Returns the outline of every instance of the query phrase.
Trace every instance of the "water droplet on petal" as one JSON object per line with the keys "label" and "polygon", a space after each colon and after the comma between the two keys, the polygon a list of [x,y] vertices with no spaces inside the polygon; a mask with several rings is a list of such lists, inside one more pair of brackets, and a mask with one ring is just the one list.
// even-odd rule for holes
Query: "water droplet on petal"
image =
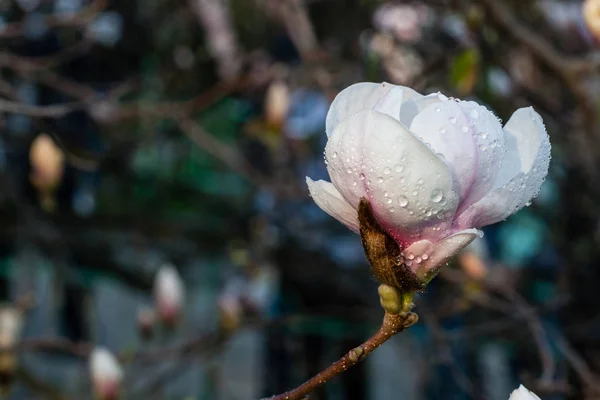
{"label": "water droplet on petal", "polygon": [[415,255],[411,253],[412,254],[410,254],[406,257],[410,260],[413,260],[415,257]]}
{"label": "water droplet on petal", "polygon": [[348,168],[347,171],[348,174],[352,174],[352,172],[353,172],[351,168]]}
{"label": "water droplet on petal", "polygon": [[441,134],[445,134],[446,133],[446,129],[445,128],[441,128],[440,131]]}
{"label": "water droplet on petal", "polygon": [[384,174],[388,175],[392,172],[391,169],[392,168],[387,167],[386,168],[385,167],[383,171],[384,173]]}
{"label": "water droplet on petal", "polygon": [[477,119],[479,115],[478,111],[476,109],[472,109],[469,114],[470,114],[470,115],[473,119]]}
{"label": "water droplet on petal", "polygon": [[438,203],[443,199],[443,195],[442,191],[438,189],[434,189],[431,194],[431,199],[434,203]]}
{"label": "water droplet on petal", "polygon": [[469,130],[468,126],[464,125],[463,125],[461,129],[463,133],[467,133]]}
{"label": "water droplet on petal", "polygon": [[395,171],[398,172],[402,172],[404,168],[402,165],[399,164],[395,166]]}
{"label": "water droplet on petal", "polygon": [[422,253],[422,258],[423,260],[427,260],[429,257],[430,256],[426,253],[424,253],[423,255]]}
{"label": "water droplet on petal", "polygon": [[365,179],[365,177],[364,173],[361,173],[360,175],[360,179],[363,180]]}
{"label": "water droplet on petal", "polygon": [[333,154],[333,158],[337,158],[338,155],[337,152],[334,152]]}
{"label": "water droplet on petal", "polygon": [[457,118],[455,117],[450,117],[449,120],[450,123],[455,124],[457,122]]}
{"label": "water droplet on petal", "polygon": [[382,183],[384,182],[384,178],[382,177],[378,177],[377,179],[378,183]]}
{"label": "water droplet on petal", "polygon": [[402,196],[401,195],[398,199],[398,203],[400,206],[401,207],[405,207],[407,206],[409,202],[407,198],[408,197]]}

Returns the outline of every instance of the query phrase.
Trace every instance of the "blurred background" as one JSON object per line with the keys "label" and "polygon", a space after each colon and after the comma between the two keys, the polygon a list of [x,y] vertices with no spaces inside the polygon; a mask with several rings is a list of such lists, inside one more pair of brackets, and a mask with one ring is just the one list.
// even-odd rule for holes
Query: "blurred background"
{"label": "blurred background", "polygon": [[[317,207],[309,198],[304,178],[327,179],[323,155],[325,118],[330,102],[342,88],[359,81],[385,81],[481,102],[505,121],[516,108],[532,105],[543,116],[554,148],[550,174],[535,202],[506,221],[485,229],[485,237],[470,246],[416,299],[420,322],[384,345],[365,361],[313,394],[310,399],[503,400],[522,382],[544,399],[600,399],[600,122],[597,115],[600,97],[600,1],[439,0],[423,1],[333,0],[0,0],[0,301],[0,397],[10,399],[92,399],[87,359],[92,348],[103,345],[116,355],[124,368],[123,399],[257,399],[293,388],[366,339],[379,326],[383,312],[358,237]],[[162,265],[174,265],[185,285],[183,315],[170,327],[155,321],[153,291],[156,273]]]}

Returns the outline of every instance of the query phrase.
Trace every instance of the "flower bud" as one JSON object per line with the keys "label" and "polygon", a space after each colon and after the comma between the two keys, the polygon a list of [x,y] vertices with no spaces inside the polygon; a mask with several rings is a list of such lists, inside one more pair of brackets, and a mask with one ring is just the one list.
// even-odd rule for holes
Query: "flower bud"
{"label": "flower bud", "polygon": [[153,309],[149,308],[145,308],[138,311],[137,320],[138,330],[139,334],[142,339],[147,340],[151,339],[153,335],[153,330],[156,319],[156,315]]}
{"label": "flower bud", "polygon": [[15,352],[10,348],[14,347],[18,340],[23,326],[23,312],[15,307],[5,306],[0,309],[0,395],[6,393],[9,389],[14,379],[17,367],[17,358]]}
{"label": "flower bud", "polygon": [[99,400],[115,400],[119,398],[120,386],[123,376],[123,372],[121,367],[113,354],[104,348],[95,348],[91,354],[89,364],[90,376],[94,394]]}
{"label": "flower bud", "polygon": [[64,167],[64,155],[61,149],[57,146],[52,138],[45,134],[39,134],[33,141],[30,148],[30,153],[31,173],[30,178],[31,182],[36,189],[41,192],[47,192],[53,190],[58,184],[62,178]]}
{"label": "flower bud", "polygon": [[185,295],[184,286],[180,276],[176,269],[170,265],[163,265],[159,270],[156,276],[155,281],[154,292],[156,308],[158,316],[162,323],[169,325],[175,325],[178,321],[181,315]]}
{"label": "flower bud", "polygon": [[226,293],[219,297],[218,302],[218,307],[220,315],[220,323],[221,327],[224,331],[229,332],[236,330],[240,326],[243,315],[243,308],[239,297]]}
{"label": "flower bud", "polygon": [[288,85],[283,81],[275,80],[277,81],[272,82],[267,91],[265,99],[265,119],[268,126],[274,128],[281,128],[282,125],[288,113],[291,101],[290,96],[290,91]]}
{"label": "flower bud", "polygon": [[583,5],[583,16],[587,27],[592,34],[596,39],[600,39],[600,0],[586,0]]}
{"label": "flower bud", "polygon": [[520,385],[518,389],[514,390],[511,394],[509,400],[541,400],[536,394],[530,391],[522,385]]}

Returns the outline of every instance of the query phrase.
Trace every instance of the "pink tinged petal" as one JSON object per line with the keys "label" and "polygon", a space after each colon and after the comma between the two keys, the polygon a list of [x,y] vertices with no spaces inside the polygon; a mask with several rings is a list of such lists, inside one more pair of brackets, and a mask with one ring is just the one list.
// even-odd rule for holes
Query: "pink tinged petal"
{"label": "pink tinged petal", "polygon": [[311,196],[317,205],[328,214],[344,224],[353,231],[357,233],[359,232],[358,212],[346,201],[335,187],[330,182],[322,181],[324,180],[314,181],[307,177],[306,180],[309,190]]}
{"label": "pink tinged petal", "polygon": [[411,124],[411,129],[415,135],[430,146],[439,156],[443,158],[452,171],[460,197],[459,212],[480,199],[493,187],[504,152],[505,146],[502,128],[496,117],[484,107],[472,102],[445,100],[430,105],[415,117]]}
{"label": "pink tinged petal", "polygon": [[408,247],[402,251],[402,254],[404,259],[404,263],[415,275],[422,266],[427,264],[430,256],[429,255],[433,247],[433,243],[428,240],[424,239],[413,243]]}
{"label": "pink tinged petal", "polygon": [[[334,184],[352,205],[357,205],[359,198],[354,197],[348,198],[342,186],[354,185],[350,181],[357,179],[370,203],[378,222],[402,245],[409,244],[422,237],[422,233],[428,228],[440,235],[452,219],[458,202],[457,194],[453,192],[453,183],[451,173],[443,162],[396,120],[387,115],[372,111],[365,111],[352,117],[338,128],[344,129],[356,139],[348,147],[357,146],[355,171],[339,169],[330,172]],[[339,132],[331,140],[333,145]],[[332,149],[327,149],[328,158]]]}
{"label": "pink tinged petal", "polygon": [[492,224],[504,219],[516,212],[527,204],[538,193],[547,174],[550,158],[551,145],[544,125],[540,116],[531,108],[523,108],[516,111],[505,126],[504,131],[507,147],[507,152],[493,188],[486,196],[463,212],[458,219],[459,226],[469,226],[480,227]]}
{"label": "pink tinged petal", "polygon": [[477,237],[481,237],[482,233],[475,229],[467,229],[456,233],[446,237],[437,242],[432,242],[428,240],[421,240],[413,243],[402,252],[405,265],[411,269],[414,274],[424,274],[432,270],[440,267],[452,257],[469,244]]}

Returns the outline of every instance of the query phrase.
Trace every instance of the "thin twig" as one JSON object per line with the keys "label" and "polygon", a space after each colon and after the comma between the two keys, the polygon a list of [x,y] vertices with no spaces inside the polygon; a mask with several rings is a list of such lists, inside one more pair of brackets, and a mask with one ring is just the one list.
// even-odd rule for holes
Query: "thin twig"
{"label": "thin twig", "polygon": [[313,391],[335,377],[364,359],[369,354],[396,334],[401,332],[415,323],[418,319],[417,314],[411,312],[398,314],[391,314],[386,312],[381,326],[377,332],[361,345],[351,350],[339,360],[334,363],[301,385],[292,390],[270,398],[272,400],[292,400],[303,399],[305,395]]}

